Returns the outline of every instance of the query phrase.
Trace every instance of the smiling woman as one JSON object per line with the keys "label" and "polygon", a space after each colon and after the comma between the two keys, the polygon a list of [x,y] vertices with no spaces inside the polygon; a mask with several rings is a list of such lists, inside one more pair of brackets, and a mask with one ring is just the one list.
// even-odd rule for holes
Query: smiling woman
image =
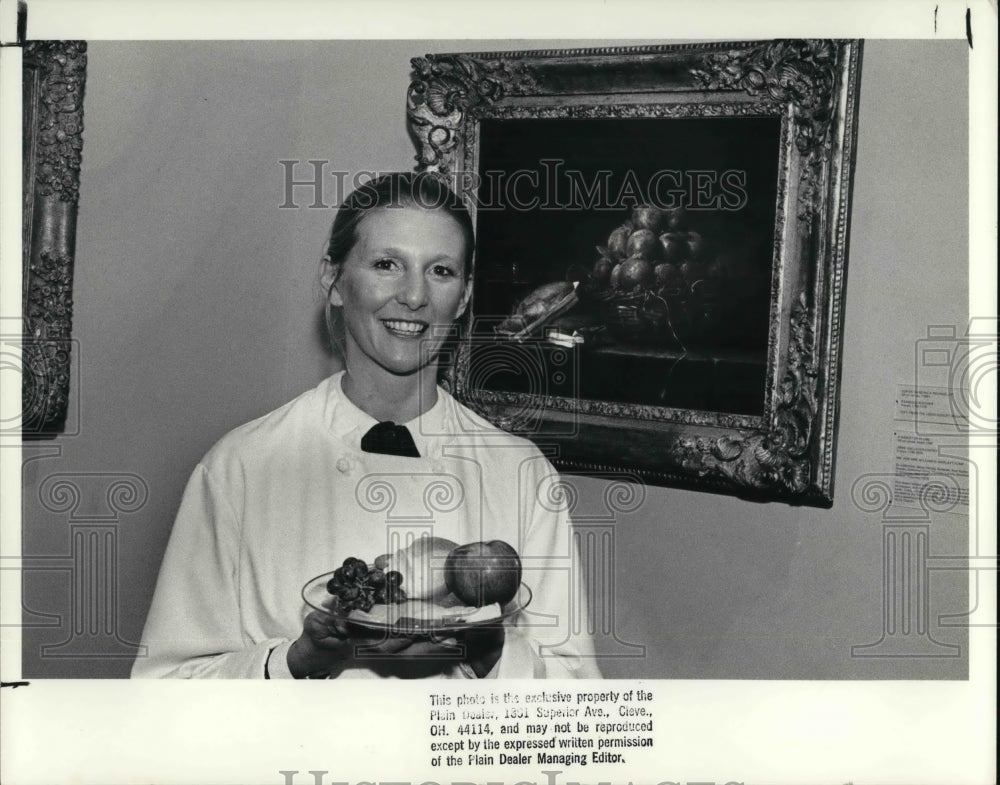
{"label": "smiling woman", "polygon": [[[143,637],[149,656],[136,659],[134,677],[504,677],[598,677],[592,642],[580,620],[589,619],[580,564],[555,471],[534,444],[494,428],[436,385],[441,348],[471,297],[470,261],[474,246],[471,218],[458,197],[433,175],[390,174],[352,192],[338,212],[322,263],[322,279],[346,368],[279,409],[227,434],[206,454],[190,480],[174,526]],[[387,631],[381,635],[338,614],[334,596],[328,612],[306,604],[300,590],[314,576],[384,553],[425,535],[463,543],[492,539],[511,544],[532,569],[526,583],[534,617],[556,620],[541,629],[519,610],[491,627],[451,630],[445,639]]]}

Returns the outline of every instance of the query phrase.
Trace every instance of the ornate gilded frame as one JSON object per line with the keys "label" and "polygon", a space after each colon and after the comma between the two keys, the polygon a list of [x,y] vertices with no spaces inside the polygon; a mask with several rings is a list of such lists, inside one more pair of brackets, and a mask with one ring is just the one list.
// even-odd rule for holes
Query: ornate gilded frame
{"label": "ornate gilded frame", "polygon": [[23,53],[23,258],[22,437],[26,439],[51,438],[65,430],[70,384],[73,269],[82,144],[83,99],[86,73],[86,43],[81,41],[34,41],[26,43]]}
{"label": "ornate gilded frame", "polygon": [[462,341],[449,383],[457,397],[500,426],[514,430],[526,405],[541,413],[529,437],[550,448],[556,465],[571,472],[620,472],[656,484],[734,494],[748,498],[824,506],[832,505],[845,279],[861,53],[860,41],[785,40],[618,48],[429,55],[412,59],[413,77],[407,96],[408,124],[418,150],[418,169],[447,177],[477,171],[481,121],[533,118],[772,116],[780,119],[782,127],[763,417],[478,389],[469,375],[469,340]]}

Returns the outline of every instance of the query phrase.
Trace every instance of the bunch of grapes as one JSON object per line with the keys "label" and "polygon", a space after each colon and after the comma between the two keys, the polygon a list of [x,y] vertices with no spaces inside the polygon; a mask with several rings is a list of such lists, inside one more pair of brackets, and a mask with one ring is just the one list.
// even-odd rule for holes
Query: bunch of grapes
{"label": "bunch of grapes", "polygon": [[346,612],[356,609],[367,611],[376,603],[386,604],[403,602],[407,597],[401,586],[402,574],[394,570],[386,572],[375,566],[369,567],[364,560],[350,556],[334,572],[326,587],[329,594],[333,595],[331,609]]}

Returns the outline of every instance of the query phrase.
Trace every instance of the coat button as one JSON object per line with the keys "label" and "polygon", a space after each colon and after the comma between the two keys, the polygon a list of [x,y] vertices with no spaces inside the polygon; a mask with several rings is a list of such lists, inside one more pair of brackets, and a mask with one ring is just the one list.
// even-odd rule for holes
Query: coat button
{"label": "coat button", "polygon": [[350,460],[346,458],[339,458],[336,464],[336,468],[342,473],[347,473],[351,471],[352,465]]}

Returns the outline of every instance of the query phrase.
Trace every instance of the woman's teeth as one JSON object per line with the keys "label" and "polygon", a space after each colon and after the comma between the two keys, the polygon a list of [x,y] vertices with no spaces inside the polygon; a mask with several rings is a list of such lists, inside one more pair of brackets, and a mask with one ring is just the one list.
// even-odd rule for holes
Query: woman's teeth
{"label": "woman's teeth", "polygon": [[426,328],[426,324],[418,322],[401,321],[391,320],[383,320],[383,323],[390,331],[404,335],[411,336],[415,336],[421,334]]}

